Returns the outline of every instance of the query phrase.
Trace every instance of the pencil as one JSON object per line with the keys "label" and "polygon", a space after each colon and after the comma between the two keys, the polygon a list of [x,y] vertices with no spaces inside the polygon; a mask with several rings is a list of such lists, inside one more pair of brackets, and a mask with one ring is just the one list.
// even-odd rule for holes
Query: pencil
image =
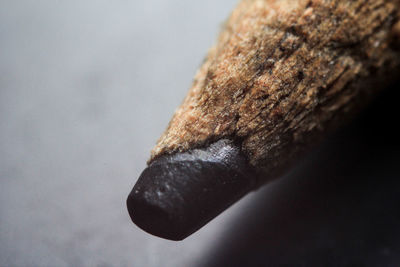
{"label": "pencil", "polygon": [[227,20],[215,46],[211,48],[203,64],[197,72],[190,90],[152,151],[148,166],[142,173],[127,199],[128,211],[134,223],[147,232],[160,237],[173,240],[182,240],[199,229],[247,193],[280,176],[290,169],[301,156],[333,130],[347,122],[383,88],[396,78],[400,68],[400,24],[399,20],[400,4],[399,0],[324,0],[242,0]]}

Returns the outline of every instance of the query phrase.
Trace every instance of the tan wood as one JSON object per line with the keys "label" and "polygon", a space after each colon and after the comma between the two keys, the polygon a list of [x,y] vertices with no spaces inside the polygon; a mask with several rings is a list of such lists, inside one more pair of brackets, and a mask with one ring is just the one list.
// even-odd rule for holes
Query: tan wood
{"label": "tan wood", "polygon": [[250,163],[266,173],[266,178],[271,178],[287,168],[290,162],[299,156],[302,151],[321,138],[328,131],[342,124],[384,86],[391,78],[399,74],[400,58],[399,40],[400,36],[399,1],[389,0],[341,0],[337,1],[307,0],[242,0],[232,13],[224,27],[215,46],[211,48],[203,64],[196,75],[191,89],[153,150],[150,162],[161,155],[200,147],[222,138],[230,138],[239,142]]}

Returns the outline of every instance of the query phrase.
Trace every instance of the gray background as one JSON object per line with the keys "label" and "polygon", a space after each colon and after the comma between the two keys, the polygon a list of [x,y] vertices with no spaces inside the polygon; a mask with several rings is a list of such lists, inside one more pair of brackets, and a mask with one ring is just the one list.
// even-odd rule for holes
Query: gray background
{"label": "gray background", "polygon": [[174,110],[182,100],[203,57],[216,38],[220,26],[235,4],[235,0],[180,1],[176,0],[106,1],[0,0],[0,266],[96,266],[101,265],[128,266],[187,266],[195,262],[213,241],[218,238],[222,226],[233,211],[229,211],[183,242],[169,242],[146,234],[132,224],[125,207],[126,197],[144,167],[152,147],[166,126]]}
{"label": "gray background", "polygon": [[0,0],[0,266],[174,266],[280,266],[400,266],[400,177],[398,165],[400,161],[400,130],[395,125],[399,122],[398,100],[400,96],[400,85],[395,85],[384,93],[354,122],[328,138],[298,165],[290,174],[247,196],[192,236],[181,242],[167,241],[147,234],[132,225],[125,206],[125,200],[145,164],[151,149],[190,86],[193,75],[216,36],[221,24],[235,4],[236,0],[170,1],[151,0],[141,1],[116,0],[112,1]]}

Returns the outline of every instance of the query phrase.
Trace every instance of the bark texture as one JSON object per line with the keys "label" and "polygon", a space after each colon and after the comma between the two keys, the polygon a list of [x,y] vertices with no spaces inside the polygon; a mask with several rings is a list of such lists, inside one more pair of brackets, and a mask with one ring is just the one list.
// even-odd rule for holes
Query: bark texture
{"label": "bark texture", "polygon": [[219,37],[217,44],[213,47],[196,75],[191,89],[153,150],[150,162],[159,156],[203,146],[222,138],[230,138],[238,142],[251,164],[271,176],[276,175],[307,146],[329,130],[337,126],[362,106],[378,91],[383,87],[388,78],[399,72],[400,60],[399,40],[400,34],[399,12],[400,0],[331,0],[243,0],[232,13]]}

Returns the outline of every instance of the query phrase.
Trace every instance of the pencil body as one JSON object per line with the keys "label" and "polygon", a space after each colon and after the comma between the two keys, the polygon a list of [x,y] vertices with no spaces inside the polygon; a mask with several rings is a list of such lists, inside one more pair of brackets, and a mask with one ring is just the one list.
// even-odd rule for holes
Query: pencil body
{"label": "pencil body", "polygon": [[[242,0],[226,23],[217,43],[210,51],[195,77],[192,87],[151,154],[150,165],[167,156],[207,147],[220,140],[227,139],[235,143],[243,156],[257,175],[257,183],[262,184],[281,175],[308,147],[324,137],[326,133],[342,124],[362,107],[398,73],[400,64],[399,41],[399,0],[336,1],[308,0]],[[243,179],[255,179],[253,174]]]}

